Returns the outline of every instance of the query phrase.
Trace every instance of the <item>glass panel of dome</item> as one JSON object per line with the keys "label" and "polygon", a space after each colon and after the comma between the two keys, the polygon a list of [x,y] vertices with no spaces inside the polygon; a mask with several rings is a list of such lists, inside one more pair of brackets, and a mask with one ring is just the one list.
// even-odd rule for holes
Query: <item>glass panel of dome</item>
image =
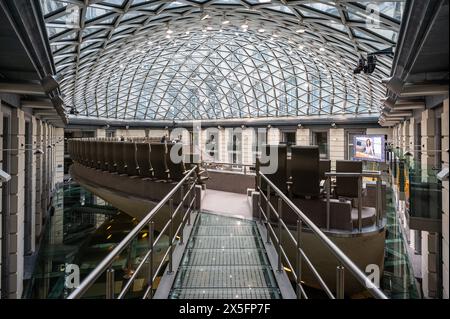
{"label": "glass panel of dome", "polygon": [[89,21],[99,17],[109,12],[110,11],[101,8],[89,6],[86,11],[86,20]]}
{"label": "glass panel of dome", "polygon": [[275,5],[267,7],[269,9],[293,14],[292,8],[291,10],[288,6],[280,5],[276,6]]}
{"label": "glass panel of dome", "polygon": [[102,3],[104,4],[108,4],[113,5],[119,7],[123,7],[126,1],[127,0],[103,0]]}
{"label": "glass panel of dome", "polygon": [[40,0],[41,7],[44,14],[45,15],[46,15],[53,12],[58,10],[59,9],[64,8],[67,4],[60,1],[52,0]]}
{"label": "glass panel of dome", "polygon": [[339,13],[337,9],[334,6],[323,3],[304,3],[303,6],[309,7],[315,9],[324,13],[338,17],[339,17]]}
{"label": "glass panel of dome", "polygon": [[65,28],[66,27],[47,27],[48,36],[51,38],[52,37],[55,35],[59,34],[69,29]]}

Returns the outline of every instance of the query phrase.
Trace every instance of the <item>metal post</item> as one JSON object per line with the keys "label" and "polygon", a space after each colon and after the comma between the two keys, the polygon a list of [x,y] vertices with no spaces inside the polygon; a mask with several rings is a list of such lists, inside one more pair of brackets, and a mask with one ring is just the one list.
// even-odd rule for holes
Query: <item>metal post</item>
{"label": "metal post", "polygon": [[326,222],[327,230],[331,229],[330,228],[330,205],[331,181],[331,177],[329,176],[327,176],[326,185],[327,183],[326,198]]}
{"label": "metal post", "polygon": [[153,296],[153,246],[154,227],[154,223],[155,222],[151,221],[148,226],[149,236],[149,250],[150,248],[148,271],[148,285],[150,289],[149,290],[149,298],[151,299]]}
{"label": "metal post", "polygon": [[381,221],[383,217],[383,213],[382,196],[382,183],[381,178],[379,175],[377,178],[376,192],[377,191],[376,199],[377,203],[376,202],[377,212],[377,226],[379,226]]}
{"label": "metal post", "polygon": [[362,230],[362,177],[361,174],[358,178],[358,229],[360,233]]}
{"label": "metal post", "polygon": [[344,293],[345,289],[344,284],[344,267],[340,265],[338,265],[336,271],[336,299],[344,299]]}
{"label": "metal post", "polygon": [[302,261],[301,250],[301,244],[300,246],[301,238],[302,226],[302,222],[301,220],[297,220],[297,271],[296,275],[297,279],[297,283],[296,288],[297,298],[300,299],[302,298],[302,295],[300,287],[301,287],[301,270],[302,264],[301,259]]}
{"label": "metal post", "polygon": [[267,225],[266,226],[267,234],[266,243],[269,244],[270,244],[270,234],[269,230],[271,209],[270,208],[270,187],[268,183],[267,185],[267,195],[266,212],[266,216],[267,220],[266,221]]}
{"label": "metal post", "polygon": [[282,259],[281,255],[282,235],[282,222],[281,224],[282,218],[282,201],[281,197],[278,197],[278,213],[279,217],[278,222],[279,235],[278,242],[278,272],[281,272],[282,270]]}
{"label": "metal post", "polygon": [[261,196],[262,191],[261,184],[261,176],[259,170],[257,173],[257,190],[259,194],[258,199],[258,209],[259,219],[260,223],[262,223],[262,219],[261,208],[262,210],[261,202],[262,194]]}
{"label": "metal post", "polygon": [[[193,198],[192,194],[193,190],[195,193],[195,185],[191,188],[188,183],[189,188],[188,193],[189,191],[188,199],[189,207],[188,205],[188,210],[187,225],[191,225],[191,209],[192,209],[191,203]],[[192,205],[195,205],[195,201],[194,203]]]}
{"label": "metal post", "polygon": [[113,268],[109,268],[106,273],[106,299],[114,299],[114,282],[115,284],[114,275],[114,270]]}
{"label": "metal post", "polygon": [[169,265],[168,274],[172,274],[173,272],[173,198],[170,198],[169,201],[169,209],[170,217],[169,224],[170,222],[169,231],[169,245],[170,243],[169,250],[170,250],[169,255]]}

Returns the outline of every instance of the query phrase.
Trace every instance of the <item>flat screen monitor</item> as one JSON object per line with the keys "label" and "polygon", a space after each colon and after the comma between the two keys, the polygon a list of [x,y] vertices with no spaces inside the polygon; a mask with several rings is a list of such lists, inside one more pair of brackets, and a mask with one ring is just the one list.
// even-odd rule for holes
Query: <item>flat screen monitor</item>
{"label": "flat screen monitor", "polygon": [[384,135],[360,135],[358,136],[354,136],[353,144],[354,146],[353,156],[353,160],[371,161],[380,162],[385,162],[385,140]]}

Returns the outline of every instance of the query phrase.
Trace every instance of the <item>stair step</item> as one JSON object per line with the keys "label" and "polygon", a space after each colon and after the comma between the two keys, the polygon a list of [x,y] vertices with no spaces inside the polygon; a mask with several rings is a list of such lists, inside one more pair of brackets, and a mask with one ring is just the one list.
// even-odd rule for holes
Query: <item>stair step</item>
{"label": "stair step", "polygon": [[238,288],[226,289],[210,288],[196,289],[184,288],[182,289],[173,289],[169,298],[174,299],[279,299],[280,297],[279,288]]}
{"label": "stair step", "polygon": [[280,293],[261,238],[258,231],[255,221],[222,216],[202,212],[196,219],[193,231],[190,237],[175,278],[169,298],[180,299],[226,298],[233,299],[257,299],[280,298]]}
{"label": "stair step", "polygon": [[179,266],[177,279],[175,279],[174,288],[233,288],[268,287],[277,288],[276,284],[271,273],[272,271],[271,267],[258,265],[259,266],[246,266],[239,265],[235,266]]}
{"label": "stair step", "polygon": [[194,249],[254,249],[263,248],[263,244],[261,242],[257,237],[247,236],[237,236],[233,237],[229,236],[223,236],[219,237],[215,236],[192,236],[189,241],[187,248]]}
{"label": "stair step", "polygon": [[201,226],[206,225],[204,226],[213,225],[254,225],[254,221],[250,220],[240,219],[227,217],[218,215],[208,214],[203,214],[198,217],[197,223]]}
{"label": "stair step", "polygon": [[194,235],[197,236],[253,236],[257,235],[257,230],[254,226],[244,225],[239,226],[200,226],[194,230]]}
{"label": "stair step", "polygon": [[217,265],[221,266],[234,265],[262,265],[260,264],[269,265],[265,255],[265,251],[260,249],[200,249],[202,250],[194,249],[188,249],[185,254],[181,263],[183,265],[189,265],[193,266],[204,265]]}

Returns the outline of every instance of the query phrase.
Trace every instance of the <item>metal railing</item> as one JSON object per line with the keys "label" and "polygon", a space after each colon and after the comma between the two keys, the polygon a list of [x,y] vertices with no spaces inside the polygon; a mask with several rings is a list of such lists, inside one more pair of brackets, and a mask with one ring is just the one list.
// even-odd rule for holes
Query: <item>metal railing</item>
{"label": "metal railing", "polygon": [[[267,242],[270,243],[271,234],[278,253],[278,271],[282,271],[284,261],[291,270],[296,284],[296,293],[298,298],[308,298],[302,284],[302,264],[304,262],[328,297],[334,299],[343,299],[345,290],[344,281],[344,271],[348,270],[358,282],[366,288],[372,296],[378,299],[387,299],[386,295],[328,238],[300,209],[261,172],[257,172],[257,186],[259,194],[258,205],[259,217],[260,221],[266,224],[267,232]],[[308,257],[302,248],[302,227],[306,225],[319,240],[336,258],[338,262],[336,270],[336,291],[334,295]],[[296,214],[297,218],[296,228],[297,232],[296,239],[292,234],[286,223],[283,220],[283,202]],[[287,238],[296,248],[296,267],[293,266],[283,246],[283,230],[287,233]],[[270,198],[273,190],[277,199],[277,210],[272,204]],[[261,180],[264,180],[267,186],[266,195],[261,187]],[[278,235],[272,225],[271,221],[274,216],[277,225]],[[262,199],[264,199],[266,204],[265,211],[262,206]]]}
{"label": "metal railing", "polygon": [[[236,163],[222,162],[202,161],[202,167],[203,167],[209,170],[220,170],[236,172],[237,171],[232,168],[234,167],[238,167],[239,169],[244,175],[255,174],[255,171],[252,172],[251,169],[252,167],[255,168],[255,164],[248,164]],[[219,167],[221,168],[216,168]]]}
{"label": "metal railing", "polygon": [[[117,298],[122,300],[130,289],[138,275],[142,271],[146,264],[148,270],[146,277],[147,286],[142,299],[152,298],[154,289],[153,286],[156,278],[165,264],[167,259],[169,273],[173,271],[173,255],[174,245],[178,239],[181,245],[183,242],[183,232],[185,224],[190,225],[191,214],[194,209],[197,198],[197,194],[195,188],[198,178],[196,172],[197,166],[194,166],[184,177],[143,219],[99,264],[66,299],[77,299],[82,297],[97,280],[102,274],[106,272],[106,299],[115,299],[115,284],[113,263],[126,248],[130,246],[144,228],[148,226],[149,242],[149,249],[135,269],[133,273],[119,293]],[[153,271],[154,265],[153,258],[155,247],[162,238],[166,231],[169,231],[169,245],[165,252],[161,261],[157,266],[155,271]],[[154,230],[154,217],[167,203],[169,207],[169,213],[168,220],[164,225],[156,238],[153,238]],[[177,216],[183,210],[182,207],[186,207],[180,223],[176,230],[174,230],[174,221]],[[180,191],[180,201],[176,208],[174,208],[174,198],[178,191]],[[184,190],[187,185],[187,191]],[[185,204],[187,200],[187,208]]]}
{"label": "metal railing", "polygon": [[376,226],[379,227],[383,217],[382,210],[382,194],[381,189],[382,187],[381,172],[377,171],[365,171],[361,173],[335,172],[325,172],[326,180],[326,198],[327,202],[326,207],[326,226],[327,230],[330,230],[330,219],[331,215],[330,208],[331,184],[331,177],[354,177],[358,179],[358,194],[357,199],[358,221],[358,231],[362,233],[362,205],[363,177],[376,178],[376,206],[375,204],[376,212]]}

